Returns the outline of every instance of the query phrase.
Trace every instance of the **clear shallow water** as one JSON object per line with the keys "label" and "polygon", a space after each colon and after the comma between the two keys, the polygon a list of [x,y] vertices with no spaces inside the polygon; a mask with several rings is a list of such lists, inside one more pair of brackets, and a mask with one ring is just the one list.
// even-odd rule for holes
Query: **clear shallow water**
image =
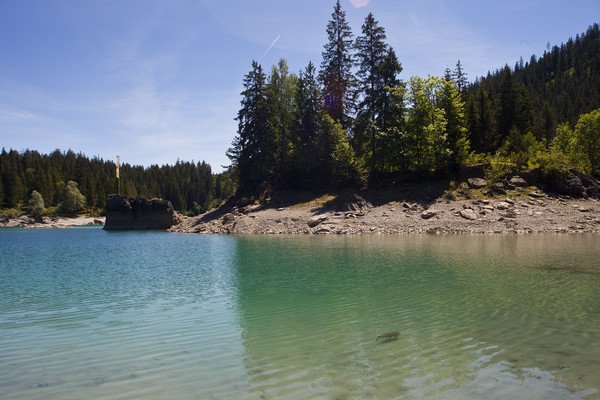
{"label": "clear shallow water", "polygon": [[[333,237],[250,237],[190,235],[155,232],[106,232],[96,228],[60,230],[0,230],[0,387],[2,399],[368,399],[482,399],[543,399],[600,399],[600,236],[559,236]],[[376,341],[376,335],[389,331],[399,331],[398,340]]]}

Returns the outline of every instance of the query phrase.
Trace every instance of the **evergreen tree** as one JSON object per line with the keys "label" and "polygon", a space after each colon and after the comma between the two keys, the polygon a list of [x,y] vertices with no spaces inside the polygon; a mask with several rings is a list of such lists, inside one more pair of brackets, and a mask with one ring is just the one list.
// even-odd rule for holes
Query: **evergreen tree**
{"label": "evergreen tree", "polygon": [[299,188],[309,188],[313,186],[323,186],[323,161],[326,156],[323,141],[323,133],[321,123],[321,115],[323,111],[320,92],[317,84],[314,65],[310,62],[304,71],[300,73],[295,92],[292,144],[293,148],[292,177],[289,182],[293,181],[295,186]]}
{"label": "evergreen tree", "polygon": [[380,93],[380,100],[378,101],[379,113],[376,122],[379,137],[377,149],[380,154],[381,163],[380,172],[390,172],[395,169],[396,160],[397,154],[394,154],[394,147],[398,145],[397,135],[405,130],[405,85],[398,77],[402,70],[401,62],[399,62],[393,49],[389,47],[382,64],[383,89]]}
{"label": "evergreen tree", "polygon": [[353,152],[348,141],[348,137],[347,133],[343,128],[340,122],[333,120],[327,113],[323,113],[322,117],[323,135],[326,152],[326,157],[324,161],[324,172],[327,179],[326,183],[328,187],[342,187],[352,183],[356,179],[358,172],[355,165]]}
{"label": "evergreen tree", "polygon": [[251,70],[245,77],[243,82],[244,90],[242,94],[241,108],[238,113],[238,132],[227,154],[238,171],[240,188],[241,192],[249,192],[266,189],[273,182],[274,168],[276,156],[276,141],[270,127],[270,113],[266,88],[266,78],[261,66],[253,60]]}
{"label": "evergreen tree", "polygon": [[276,151],[273,181],[277,182],[280,184],[287,180],[291,166],[291,161],[292,143],[291,132],[293,119],[294,95],[297,79],[295,75],[290,73],[285,59],[281,59],[277,66],[273,66],[266,89],[268,101],[269,117],[269,128],[276,142]]}
{"label": "evergreen tree", "polygon": [[513,75],[508,66],[506,66],[503,71],[500,86],[497,120],[498,135],[500,140],[503,142],[511,129],[516,123],[516,104],[515,83]]}
{"label": "evergreen tree", "polygon": [[468,74],[464,72],[463,67],[460,60],[458,60],[455,68],[453,72],[452,71],[452,76],[454,80],[456,83],[459,93],[463,94],[466,90],[468,86],[468,81],[467,76]]}
{"label": "evergreen tree", "polygon": [[400,71],[401,67],[393,51],[389,50],[385,42],[386,37],[384,29],[379,26],[373,15],[369,12],[362,27],[362,36],[357,37],[355,45],[358,64],[358,96],[360,100],[358,107],[357,121],[353,139],[355,144],[355,148],[361,157],[368,163],[371,177],[376,174],[378,166],[382,169],[384,161],[377,139],[379,132],[386,132],[385,118],[390,116],[385,114],[385,108],[389,100],[385,90],[385,86],[394,86],[398,84],[397,75]]}
{"label": "evergreen tree", "polygon": [[441,82],[440,97],[440,105],[443,110],[446,121],[445,131],[448,149],[450,153],[450,166],[453,168],[457,166],[467,157],[470,146],[467,136],[467,131],[465,113],[465,106],[462,100],[458,87],[458,83],[451,79],[445,79]]}
{"label": "evergreen tree", "polygon": [[354,63],[351,51],[353,46],[352,33],[346,18],[346,13],[342,10],[340,0],[337,0],[332,14],[332,18],[328,23],[327,28],[328,42],[324,45],[323,58],[319,74],[319,78],[323,86],[323,100],[327,111],[334,120],[340,121],[346,129],[350,124],[350,114],[353,104],[353,89],[355,85],[355,80],[351,70]]}

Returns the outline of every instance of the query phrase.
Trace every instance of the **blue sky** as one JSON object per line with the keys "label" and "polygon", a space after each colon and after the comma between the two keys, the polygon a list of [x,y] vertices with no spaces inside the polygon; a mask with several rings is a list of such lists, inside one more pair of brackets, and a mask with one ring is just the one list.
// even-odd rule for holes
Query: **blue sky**
{"label": "blue sky", "polygon": [[[161,0],[5,0],[0,14],[0,146],[21,151],[29,148],[45,153],[58,149],[78,152],[107,159],[120,155],[121,161],[136,165],[173,164],[177,161],[207,161],[216,172],[229,163],[225,153],[236,133],[235,117],[239,106],[243,75],[249,71],[252,60],[261,58],[266,71],[281,58],[287,58],[291,72],[299,72],[310,60],[319,67],[334,0]],[[526,62],[532,54],[542,55],[548,43],[559,44],[586,30],[600,15],[600,0],[549,1],[545,0],[464,1],[458,0],[343,0],[342,4],[355,36],[359,35],[364,18],[370,11],[386,30],[388,43],[394,48],[404,68],[400,78],[407,80],[414,75],[441,75],[447,66],[453,68],[459,58],[470,80],[509,63],[512,67],[521,56]]]}

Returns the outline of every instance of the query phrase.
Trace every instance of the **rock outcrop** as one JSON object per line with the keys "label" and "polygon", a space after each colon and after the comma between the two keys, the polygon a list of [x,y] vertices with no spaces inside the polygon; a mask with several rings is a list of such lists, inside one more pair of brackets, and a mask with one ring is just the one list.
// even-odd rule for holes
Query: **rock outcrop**
{"label": "rock outcrop", "polygon": [[125,196],[112,194],[108,196],[106,207],[106,220],[104,230],[134,230],[155,229],[166,230],[179,223],[179,218],[172,205],[169,200],[149,200],[142,197],[133,198]]}
{"label": "rock outcrop", "polygon": [[550,182],[553,189],[560,194],[574,197],[591,198],[600,198],[600,184],[594,178],[583,173],[575,169],[571,169],[567,171],[562,179],[557,179]]}

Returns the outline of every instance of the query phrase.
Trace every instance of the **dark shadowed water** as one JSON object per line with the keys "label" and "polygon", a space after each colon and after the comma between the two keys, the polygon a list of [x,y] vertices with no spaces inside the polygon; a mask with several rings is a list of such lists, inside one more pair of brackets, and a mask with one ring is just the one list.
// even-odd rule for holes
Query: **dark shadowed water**
{"label": "dark shadowed water", "polygon": [[[0,229],[0,399],[419,399],[425,397],[436,399],[600,399],[600,235],[332,237],[244,237],[176,234],[157,232],[107,232],[95,227],[63,230]],[[376,336],[389,331],[400,332],[396,340],[376,340]]]}

